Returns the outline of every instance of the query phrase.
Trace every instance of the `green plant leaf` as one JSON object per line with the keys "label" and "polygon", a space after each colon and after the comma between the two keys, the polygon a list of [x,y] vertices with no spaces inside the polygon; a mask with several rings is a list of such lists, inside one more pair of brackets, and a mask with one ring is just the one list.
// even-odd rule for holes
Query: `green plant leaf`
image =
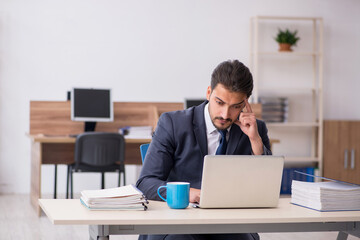
{"label": "green plant leaf", "polygon": [[296,30],[292,32],[288,29],[284,29],[286,30],[284,31],[279,28],[278,31],[277,35],[274,39],[279,43],[286,43],[291,45],[292,46],[296,46],[296,44],[300,38],[298,37],[297,36],[298,31]]}

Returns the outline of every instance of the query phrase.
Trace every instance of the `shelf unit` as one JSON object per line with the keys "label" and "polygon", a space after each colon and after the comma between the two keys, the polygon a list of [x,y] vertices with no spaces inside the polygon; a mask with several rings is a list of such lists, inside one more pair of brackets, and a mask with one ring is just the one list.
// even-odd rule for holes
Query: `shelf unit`
{"label": "shelf unit", "polygon": [[[259,103],[259,96],[272,96],[285,97],[289,99],[288,122],[268,122],[267,126],[269,130],[269,137],[272,138],[277,132],[281,132],[283,139],[279,139],[279,149],[274,149],[273,153],[277,155],[284,155],[286,163],[301,163],[307,165],[311,165],[319,168],[319,174],[322,175],[323,143],[323,46],[323,18],[301,17],[269,16],[257,16],[251,18],[250,25],[250,67],[253,74],[254,82],[254,88],[251,102],[255,103]],[[278,28],[288,28],[291,30],[299,30],[298,34],[300,38],[298,45],[292,52],[281,52],[277,51],[277,44],[274,38]],[[303,137],[308,139],[308,142],[304,141],[309,146],[302,155],[298,153],[293,156],[291,152],[297,148],[296,143],[297,134],[304,135]],[[295,140],[295,146],[288,146],[288,139]],[[279,65],[285,68],[290,66],[291,70],[287,71],[282,70]],[[286,145],[285,150],[281,148],[281,145]],[[270,70],[271,74],[265,72]]]}

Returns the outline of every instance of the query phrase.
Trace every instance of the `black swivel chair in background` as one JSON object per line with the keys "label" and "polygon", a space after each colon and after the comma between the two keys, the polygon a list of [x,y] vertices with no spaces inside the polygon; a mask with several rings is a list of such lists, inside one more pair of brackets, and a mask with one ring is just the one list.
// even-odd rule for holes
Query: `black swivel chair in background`
{"label": "black swivel chair in background", "polygon": [[125,154],[125,141],[123,135],[116,133],[89,132],[91,133],[84,133],[77,136],[75,147],[75,163],[69,166],[68,165],[66,198],[68,198],[69,184],[71,185],[70,192],[70,197],[73,198],[73,172],[101,172],[101,188],[105,189],[105,172],[118,172],[119,176],[118,181],[118,186],[120,186],[121,174],[123,175],[123,185],[125,185],[125,168],[124,164]]}

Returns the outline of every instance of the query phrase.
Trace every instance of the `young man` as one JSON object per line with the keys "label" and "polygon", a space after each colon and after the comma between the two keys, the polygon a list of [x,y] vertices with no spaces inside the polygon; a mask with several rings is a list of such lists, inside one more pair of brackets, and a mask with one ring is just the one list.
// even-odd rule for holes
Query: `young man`
{"label": "young man", "polygon": [[[248,101],[253,89],[252,75],[247,67],[238,60],[224,62],[218,65],[213,72],[210,85],[207,89],[207,100],[201,105],[184,110],[166,113],[162,114],[160,118],[151,143],[148,149],[137,186],[150,200],[161,200],[157,194],[157,188],[171,181],[179,181],[190,182],[190,202],[200,202],[200,191],[204,156],[217,154],[236,155],[271,155],[269,140],[265,123],[255,118]],[[258,239],[258,234],[215,234],[211,235],[203,234],[196,235],[170,235],[162,236],[158,235],[142,236],[138,239],[247,239]],[[161,192],[164,197],[166,192]]]}

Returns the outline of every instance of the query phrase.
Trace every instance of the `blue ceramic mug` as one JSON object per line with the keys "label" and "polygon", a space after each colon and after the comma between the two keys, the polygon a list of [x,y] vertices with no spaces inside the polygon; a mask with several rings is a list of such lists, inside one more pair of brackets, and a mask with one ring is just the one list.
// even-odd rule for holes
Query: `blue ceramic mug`
{"label": "blue ceramic mug", "polygon": [[[190,183],[186,182],[168,182],[166,186],[160,186],[157,191],[158,194],[160,198],[167,202],[167,204],[170,208],[175,209],[182,209],[186,208],[189,204]],[[163,188],[166,188],[167,198],[162,197],[159,190]]]}

